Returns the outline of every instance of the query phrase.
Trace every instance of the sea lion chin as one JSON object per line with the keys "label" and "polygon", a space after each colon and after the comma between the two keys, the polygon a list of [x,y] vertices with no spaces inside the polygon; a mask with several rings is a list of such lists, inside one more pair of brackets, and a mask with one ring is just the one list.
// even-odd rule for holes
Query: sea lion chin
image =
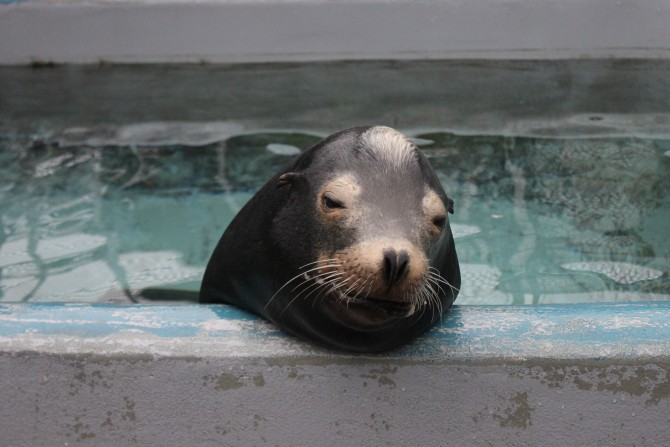
{"label": "sea lion chin", "polygon": [[408,342],[429,328],[451,307],[460,287],[460,271],[447,213],[453,213],[453,201],[447,197],[429,163],[414,144],[402,134],[388,127],[374,126],[348,129],[329,136],[301,154],[267,183],[236,216],[223,234],[208,263],[200,291],[200,303],[230,303],[261,315],[288,332],[333,348],[361,352],[383,351]]}

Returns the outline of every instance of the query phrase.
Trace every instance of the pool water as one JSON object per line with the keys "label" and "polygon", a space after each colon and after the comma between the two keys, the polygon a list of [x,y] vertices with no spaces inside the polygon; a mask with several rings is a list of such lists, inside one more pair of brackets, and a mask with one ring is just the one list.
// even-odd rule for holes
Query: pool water
{"label": "pool water", "polygon": [[[320,139],[320,135],[293,133],[251,133],[200,146],[128,146],[104,144],[107,135],[76,129],[48,139],[20,136],[2,141],[2,243],[0,247],[1,287],[3,301],[99,301],[124,299],[121,291],[166,286],[196,289],[209,255],[222,231],[251,194],[294,155]],[[670,242],[666,225],[670,220],[670,180],[668,176],[670,141],[631,139],[556,140],[486,136],[460,136],[445,132],[417,133],[405,130],[414,137],[435,168],[447,192],[457,200],[452,225],[463,272],[463,288],[459,303],[545,303],[604,300],[623,301],[670,299]],[[117,130],[163,134],[171,125],[152,125]],[[204,134],[217,125],[181,125],[181,130]],[[97,144],[79,142],[81,137]]]}
{"label": "pool water", "polygon": [[[512,111],[484,122],[473,119],[468,126],[440,126],[434,111],[408,100],[404,109],[397,98],[389,100],[404,115],[391,121],[377,102],[353,111],[334,103],[334,127],[313,125],[304,110],[322,111],[334,97],[315,94],[315,104],[305,104],[305,97],[286,110],[285,122],[245,117],[215,121],[205,103],[195,108],[196,119],[170,110],[167,116],[145,104],[145,116],[134,110],[125,116],[108,89],[93,85],[101,72],[70,68],[55,74],[59,84],[70,86],[73,105],[64,105],[62,115],[48,108],[54,105],[27,90],[28,81],[3,94],[8,104],[0,131],[0,301],[8,302],[127,302],[148,286],[196,291],[209,256],[226,225],[257,189],[294,156],[331,132],[347,125],[373,123],[391,125],[411,136],[431,162],[448,194],[456,200],[455,214],[450,217],[464,278],[458,304],[520,304],[670,300],[670,141],[665,114],[652,107],[622,121],[621,114],[578,110],[562,119],[541,117],[528,121],[538,108],[533,103],[522,117]],[[267,80],[271,66],[221,70],[244,85],[243,70]],[[418,76],[411,66],[373,65],[364,68],[388,75]],[[333,67],[357,89],[361,75],[347,64]],[[3,76],[44,77],[42,70],[16,69],[0,71]],[[86,94],[101,93],[100,107],[111,107],[106,116],[70,82],[80,86]],[[127,68],[103,68],[123,81]],[[141,79],[161,79],[151,68],[139,74]],[[532,68],[540,84],[547,76],[541,66]],[[571,65],[572,79],[590,78]],[[418,78],[433,79],[428,64]],[[500,69],[509,76],[516,71],[505,65]],[[300,67],[312,87],[318,83]],[[258,117],[266,113],[260,109],[247,113]],[[92,108],[94,117],[77,108]],[[83,71],[93,71],[90,80]]]}

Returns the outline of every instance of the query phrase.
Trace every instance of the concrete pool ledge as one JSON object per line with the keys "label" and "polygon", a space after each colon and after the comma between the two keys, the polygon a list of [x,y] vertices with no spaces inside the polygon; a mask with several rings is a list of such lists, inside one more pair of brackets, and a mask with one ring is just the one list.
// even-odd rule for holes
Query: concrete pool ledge
{"label": "concrete pool ledge", "polygon": [[542,59],[591,58],[670,58],[670,3],[664,0],[612,1],[608,0],[492,0],[474,1],[452,0],[367,0],[336,2],[324,0],[209,0],[194,2],[187,0],[0,0],[0,64],[183,63],[296,62],[321,60],[392,59]]}
{"label": "concrete pool ledge", "polygon": [[442,322],[415,342],[405,347],[379,355],[354,355],[323,349],[283,333],[270,323],[230,306],[162,305],[14,304],[0,304],[0,349],[5,353],[31,352],[49,354],[169,357],[226,357],[255,358],[315,357],[335,360],[345,358],[393,359],[415,362],[514,362],[545,359],[552,361],[579,360],[605,360],[630,361],[651,360],[670,361],[670,301],[632,304],[601,304],[514,306],[455,306]]}
{"label": "concrete pool ledge", "polygon": [[433,330],[406,347],[380,355],[354,355],[324,350],[281,333],[266,322],[227,306],[131,306],[60,304],[0,304],[0,374],[3,398],[0,414],[3,445],[73,444],[108,445],[305,445],[439,445],[450,439],[449,445],[666,445],[670,440],[670,302],[630,304],[596,304],[549,306],[458,306]]}

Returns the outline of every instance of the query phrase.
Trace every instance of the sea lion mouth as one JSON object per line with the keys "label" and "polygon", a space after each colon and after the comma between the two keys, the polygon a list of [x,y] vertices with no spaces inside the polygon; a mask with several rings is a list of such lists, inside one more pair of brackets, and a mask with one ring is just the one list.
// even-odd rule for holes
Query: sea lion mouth
{"label": "sea lion mouth", "polygon": [[409,316],[413,313],[415,306],[408,302],[400,302],[370,297],[360,301],[360,303],[355,302],[352,304],[357,305],[361,304],[370,307],[376,308],[385,312],[391,316],[394,316],[398,318]]}
{"label": "sea lion mouth", "polygon": [[359,329],[363,327],[378,327],[385,324],[391,323],[396,320],[409,317],[415,313],[417,306],[407,301],[394,301],[387,299],[372,297],[352,297],[347,295],[337,294],[332,296],[325,301],[327,306],[346,326],[355,326]]}

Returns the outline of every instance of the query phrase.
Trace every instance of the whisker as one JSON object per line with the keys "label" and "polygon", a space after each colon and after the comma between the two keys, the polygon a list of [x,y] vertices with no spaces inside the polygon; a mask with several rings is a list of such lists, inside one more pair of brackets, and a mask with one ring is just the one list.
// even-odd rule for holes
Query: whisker
{"label": "whisker", "polygon": [[314,280],[312,284],[304,290],[299,293],[298,296],[316,285],[317,286],[321,286],[330,282],[342,276],[344,274],[340,272],[331,272],[329,275],[322,277],[319,278],[319,281]]}
{"label": "whisker", "polygon": [[290,300],[281,312],[280,315],[284,313],[290,306],[293,302],[294,302],[304,293],[316,284],[320,286],[327,284],[331,281],[336,277],[341,276],[341,273],[332,278],[329,278],[327,282],[323,284],[319,284],[316,282],[314,282],[309,286],[300,292]]}
{"label": "whisker", "polygon": [[[333,278],[329,281],[321,285],[321,289],[314,299],[313,306],[318,302],[325,300],[329,293],[331,294],[334,292],[340,292],[340,285],[346,284],[346,280],[335,284],[337,278]],[[313,292],[319,289],[317,287]]]}
{"label": "whisker", "polygon": [[359,295],[363,290],[368,281],[370,281],[372,274],[371,272],[362,284],[358,292],[354,295],[353,299],[357,299]]}
{"label": "whisker", "polygon": [[431,271],[430,270],[429,274],[432,278],[448,286],[453,290],[455,290],[460,293],[460,290],[452,285],[438,273]]}
{"label": "whisker", "polygon": [[[287,286],[292,282],[304,275],[305,275],[310,272],[324,268],[324,266],[319,266],[321,267],[316,267],[312,269],[302,272],[290,279],[282,285],[268,301],[264,307],[264,309],[268,309],[267,308],[277,295],[280,292]],[[340,264],[335,264],[337,265],[332,265],[332,267],[336,267]]]}
{"label": "whisker", "polygon": [[444,313],[442,302],[436,291],[431,287],[430,290],[430,295],[431,295],[439,314],[439,318],[440,322],[442,321],[442,317]]}
{"label": "whisker", "polygon": [[343,292],[343,295],[347,295],[351,289],[352,290],[355,287],[360,280],[360,278],[359,278],[347,289]]}
{"label": "whisker", "polygon": [[369,279],[371,279],[370,283],[368,287],[368,289],[366,293],[366,297],[369,297],[371,292],[372,287],[374,283],[374,279],[372,279],[373,273],[371,272],[368,276]]}
{"label": "whisker", "polygon": [[333,291],[337,290],[335,291],[341,292],[341,286],[345,285],[348,281],[348,278],[338,283],[333,285]]}
{"label": "whisker", "polygon": [[[332,258],[332,259],[319,260],[312,262],[306,264],[298,268],[301,269],[302,269],[308,266],[320,263],[323,263],[335,261],[340,261],[336,258]],[[338,262],[338,265],[342,263]]]}
{"label": "whisker", "polygon": [[301,295],[306,292],[311,288],[314,288],[315,285],[318,287],[328,283],[342,276],[344,274],[341,272],[331,272],[326,276],[318,278],[324,282],[320,283],[312,278],[313,282],[306,288],[298,293],[291,301],[292,302]]}
{"label": "whisker", "polygon": [[305,278],[304,282],[299,284],[291,290],[291,292],[295,291],[298,288],[305,282],[312,280],[318,282],[317,279],[320,280],[324,280],[324,277],[336,273],[338,273],[338,271],[334,271],[333,270],[329,271],[323,272],[313,276],[309,276],[308,278]]}
{"label": "whisker", "polygon": [[[326,298],[328,295],[329,288],[325,286],[330,286],[332,287],[330,283],[325,283],[320,285],[321,290],[319,292],[313,301],[312,307],[313,305],[313,308],[315,304],[320,301],[323,302]],[[314,290],[318,290],[318,288]]]}
{"label": "whisker", "polygon": [[419,292],[419,296],[420,296],[422,300],[423,306],[422,306],[424,310],[429,307],[431,310],[431,320],[435,319],[434,318],[435,307],[432,302],[431,296],[430,295],[426,289],[426,286],[424,282],[420,287]]}
{"label": "whisker", "polygon": [[434,279],[431,275],[427,275],[426,278],[427,281],[438,287],[442,294],[446,295],[446,294],[445,290],[441,287],[440,283]]}
{"label": "whisker", "polygon": [[[314,293],[319,291],[312,301],[312,309],[316,304],[320,300],[323,293],[328,291],[330,286],[332,286],[330,282],[320,284],[311,290],[302,300],[306,300]],[[325,300],[326,295],[324,293],[323,297]],[[333,278],[334,281],[337,278]]]}

